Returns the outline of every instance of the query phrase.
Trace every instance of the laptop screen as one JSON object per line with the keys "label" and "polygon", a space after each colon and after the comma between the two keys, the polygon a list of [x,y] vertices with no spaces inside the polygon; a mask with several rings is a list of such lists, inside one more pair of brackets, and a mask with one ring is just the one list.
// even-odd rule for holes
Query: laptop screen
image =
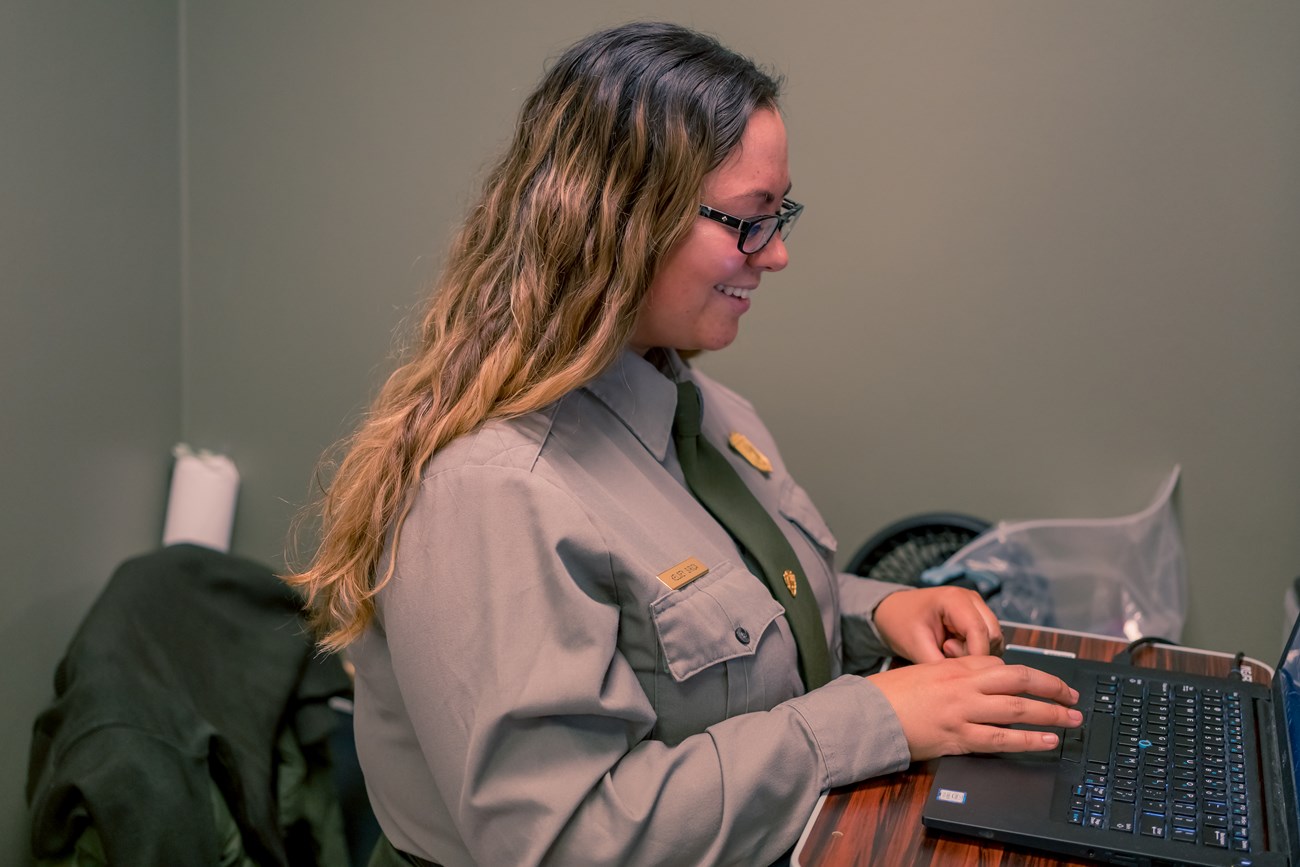
{"label": "laptop screen", "polygon": [[[1286,731],[1286,743],[1282,746],[1288,754],[1281,757],[1285,771],[1289,769],[1292,794],[1300,791],[1300,762],[1296,761],[1300,753],[1300,619],[1298,619],[1279,663],[1275,676],[1274,699],[1281,716],[1281,725]],[[1300,826],[1300,816],[1292,816],[1288,820],[1293,837]]]}

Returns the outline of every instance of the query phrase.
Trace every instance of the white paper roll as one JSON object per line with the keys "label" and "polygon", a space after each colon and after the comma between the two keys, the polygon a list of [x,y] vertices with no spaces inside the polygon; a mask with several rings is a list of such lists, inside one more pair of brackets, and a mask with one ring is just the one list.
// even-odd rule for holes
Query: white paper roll
{"label": "white paper roll", "polygon": [[179,444],[173,450],[175,461],[163,534],[163,546],[185,542],[224,551],[229,551],[239,484],[239,473],[229,457],[205,451],[193,452],[187,445]]}

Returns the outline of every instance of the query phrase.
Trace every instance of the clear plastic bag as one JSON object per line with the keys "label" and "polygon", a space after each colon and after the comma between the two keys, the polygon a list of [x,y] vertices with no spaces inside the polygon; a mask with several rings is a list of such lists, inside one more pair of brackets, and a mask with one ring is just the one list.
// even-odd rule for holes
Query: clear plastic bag
{"label": "clear plastic bag", "polygon": [[977,586],[999,619],[1118,636],[1131,640],[1150,635],[1178,642],[1187,615],[1186,569],[1182,543],[1172,499],[1181,471],[1176,466],[1149,507],[1133,515],[1108,519],[1073,519],[1002,522],[958,551],[943,564],[922,574],[922,584],[935,585],[962,579]]}

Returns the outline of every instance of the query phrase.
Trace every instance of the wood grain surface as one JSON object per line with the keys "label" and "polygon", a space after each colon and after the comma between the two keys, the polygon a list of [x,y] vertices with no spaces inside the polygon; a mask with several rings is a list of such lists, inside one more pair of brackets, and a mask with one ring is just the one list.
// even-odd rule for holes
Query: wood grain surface
{"label": "wood grain surface", "polygon": [[[797,862],[800,867],[890,867],[894,865],[948,867],[1046,867],[1050,865],[1078,865],[1086,867],[1094,862],[1065,859],[999,843],[975,843],[964,837],[928,830],[921,825],[921,812],[931,787],[937,760],[913,763],[906,771],[831,790],[806,837]],[[1007,643],[1070,651],[1082,658],[1109,659],[1126,646],[1124,640],[1055,630],[1004,624]],[[1137,667],[1226,676],[1234,664],[1233,656],[1164,645],[1149,645],[1139,649],[1132,663]],[[1272,677],[1269,668],[1247,659],[1242,664],[1244,678],[1267,685]]]}

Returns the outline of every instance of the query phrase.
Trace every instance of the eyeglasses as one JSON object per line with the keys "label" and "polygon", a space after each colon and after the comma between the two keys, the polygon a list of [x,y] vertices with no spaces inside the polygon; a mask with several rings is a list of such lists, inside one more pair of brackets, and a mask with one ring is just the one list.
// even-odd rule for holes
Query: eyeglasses
{"label": "eyeglasses", "polygon": [[749,219],[738,218],[701,204],[699,208],[699,215],[739,231],[738,250],[747,255],[752,255],[763,249],[771,240],[779,229],[783,240],[787,239],[795,222],[804,209],[803,205],[787,198],[782,200],[781,210],[777,214],[761,216]]}

